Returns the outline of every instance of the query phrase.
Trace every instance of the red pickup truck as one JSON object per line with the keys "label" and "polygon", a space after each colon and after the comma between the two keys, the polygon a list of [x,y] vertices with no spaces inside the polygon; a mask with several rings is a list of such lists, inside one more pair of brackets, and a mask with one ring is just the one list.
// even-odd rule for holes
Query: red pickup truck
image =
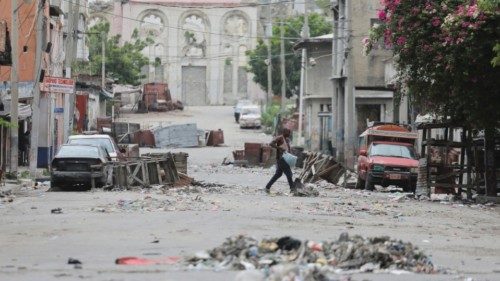
{"label": "red pickup truck", "polygon": [[405,192],[414,192],[416,186],[418,162],[414,147],[417,134],[412,132],[403,125],[383,123],[370,127],[360,135],[360,142],[357,167],[358,177],[356,187],[359,189],[374,190],[374,185],[381,185],[385,187],[392,185],[400,186]]}

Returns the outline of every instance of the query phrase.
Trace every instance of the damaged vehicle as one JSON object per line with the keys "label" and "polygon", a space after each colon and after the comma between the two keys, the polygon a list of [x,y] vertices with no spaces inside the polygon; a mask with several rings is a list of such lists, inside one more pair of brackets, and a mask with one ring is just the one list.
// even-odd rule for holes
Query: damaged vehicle
{"label": "damaged vehicle", "polygon": [[63,189],[82,190],[89,190],[92,186],[92,181],[96,187],[101,187],[106,184],[107,176],[106,169],[107,163],[111,161],[111,157],[101,146],[89,145],[84,145],[64,144],[51,162],[51,187],[55,187]]}
{"label": "damaged vehicle", "polygon": [[94,145],[103,147],[111,157],[112,161],[125,161],[126,159],[123,148],[121,151],[111,136],[103,134],[92,134],[90,135],[75,135],[69,136],[67,144],[71,144]]}

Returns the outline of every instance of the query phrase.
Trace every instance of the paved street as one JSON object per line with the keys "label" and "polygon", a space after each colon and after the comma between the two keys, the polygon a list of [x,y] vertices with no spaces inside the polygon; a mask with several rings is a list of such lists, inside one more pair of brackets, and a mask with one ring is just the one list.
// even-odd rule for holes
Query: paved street
{"label": "paved street", "polygon": [[[196,123],[200,129],[223,129],[226,146],[182,149],[174,150],[189,152],[188,174],[197,180],[215,185],[171,190],[159,188],[118,191],[93,190],[89,192],[46,192],[47,185],[37,190],[11,186],[15,196],[13,202],[0,202],[0,280],[233,280],[239,272],[232,271],[188,270],[185,264],[136,266],[116,265],[115,259],[128,256],[148,257],[185,256],[220,245],[229,236],[244,234],[260,239],[289,235],[304,240],[336,240],[342,232],[370,237],[386,235],[412,243],[423,250],[443,273],[429,275],[419,274],[398,275],[387,273],[380,274],[356,273],[350,277],[355,280],[500,280],[500,209],[494,206],[466,205],[460,203],[420,201],[404,198],[401,193],[386,190],[375,192],[352,190],[325,184],[317,185],[321,196],[312,198],[292,197],[287,194],[287,185],[283,176],[274,186],[270,196],[261,191],[272,174],[274,169],[250,168],[239,168],[221,165],[223,159],[230,156],[232,150],[243,145],[247,141],[269,142],[270,138],[257,130],[241,130],[234,121],[232,107],[189,107],[181,112],[130,114],[122,117],[122,121],[139,122],[145,127],[161,123]],[[82,261],[81,269],[76,269],[67,263],[69,257]],[[51,214],[53,208],[62,208],[62,214]],[[142,149],[142,153],[156,151],[160,149]]]}

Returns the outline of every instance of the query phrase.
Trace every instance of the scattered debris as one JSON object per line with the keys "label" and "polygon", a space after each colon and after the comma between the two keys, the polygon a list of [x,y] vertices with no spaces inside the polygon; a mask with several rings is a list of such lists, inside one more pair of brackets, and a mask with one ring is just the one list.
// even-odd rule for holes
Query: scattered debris
{"label": "scattered debris", "polygon": [[130,257],[125,257],[117,258],[115,261],[116,264],[121,265],[172,265],[178,263],[181,259],[181,257],[175,256],[171,256],[169,257],[158,258],[152,259],[148,258]]}
{"label": "scattered debris", "polygon": [[[264,239],[259,241],[243,235],[227,238],[222,245],[213,249],[202,255],[198,254],[185,259],[190,268],[199,269],[232,270],[245,270],[262,269],[270,267],[272,271],[277,266],[286,266],[291,265],[294,271],[301,277],[332,272],[341,273],[345,271],[372,272],[383,270],[401,270],[420,273],[433,273],[437,271],[428,257],[410,243],[394,240],[386,236],[382,237],[366,238],[356,235],[351,237],[346,233],[342,233],[337,241],[325,241],[321,243],[310,241],[301,241],[287,236],[277,239]],[[283,273],[287,269],[283,268],[275,271]]]}
{"label": "scattered debris", "polygon": [[63,213],[61,208],[54,208],[56,209],[52,209],[51,212],[53,214],[61,214]]}
{"label": "scattered debris", "polygon": [[82,263],[81,261],[77,259],[69,258],[67,263],[70,264],[82,264]]}
{"label": "scattered debris", "polygon": [[298,188],[294,190],[293,195],[299,197],[315,197],[319,196],[319,192],[314,184],[308,184],[300,188]]}
{"label": "scattered debris", "polygon": [[82,263],[81,261],[77,259],[69,258],[67,264],[71,264],[75,266],[73,267],[76,269],[82,269]]}

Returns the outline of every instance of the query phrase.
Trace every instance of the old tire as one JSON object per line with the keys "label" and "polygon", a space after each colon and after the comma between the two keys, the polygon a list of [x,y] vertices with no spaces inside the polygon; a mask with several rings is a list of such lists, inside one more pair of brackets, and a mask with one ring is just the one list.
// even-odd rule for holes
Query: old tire
{"label": "old tire", "polygon": [[355,188],[358,189],[363,189],[365,186],[365,181],[363,180],[358,176]]}
{"label": "old tire", "polygon": [[372,178],[370,174],[367,174],[367,177],[365,183],[364,189],[369,191],[373,191],[374,189],[374,185],[372,181]]}

